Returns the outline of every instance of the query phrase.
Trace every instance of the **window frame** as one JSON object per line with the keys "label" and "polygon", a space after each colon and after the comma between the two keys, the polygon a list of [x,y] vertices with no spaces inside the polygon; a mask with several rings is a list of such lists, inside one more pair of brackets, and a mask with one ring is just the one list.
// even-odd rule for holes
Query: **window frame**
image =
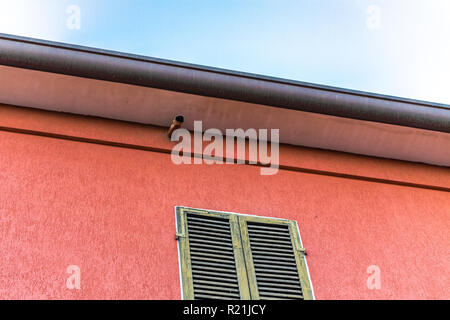
{"label": "window frame", "polygon": [[238,279],[241,300],[259,300],[259,296],[257,283],[248,233],[247,226],[247,222],[255,222],[259,223],[284,225],[288,226],[294,251],[300,283],[302,290],[304,300],[313,300],[314,297],[305,255],[305,251],[302,245],[297,222],[293,220],[259,216],[186,207],[180,206],[175,206],[176,218],[176,238],[178,241],[178,252],[179,256],[182,298],[184,300],[194,300],[194,290],[191,263],[189,240],[187,232],[187,212],[206,216],[222,218],[229,220],[235,259],[236,271]]}

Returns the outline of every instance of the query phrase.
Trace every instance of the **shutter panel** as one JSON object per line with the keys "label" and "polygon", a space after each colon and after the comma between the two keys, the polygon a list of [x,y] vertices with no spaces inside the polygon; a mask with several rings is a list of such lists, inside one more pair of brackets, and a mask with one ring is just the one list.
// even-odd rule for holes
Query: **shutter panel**
{"label": "shutter panel", "polygon": [[298,270],[298,263],[290,231],[289,224],[283,224],[265,223],[250,221],[245,222],[248,239],[251,254],[247,254],[246,258],[251,260],[251,263],[247,263],[248,267],[254,271],[254,276],[250,278],[256,280],[256,289],[258,293],[259,299],[280,299],[284,300],[289,299],[294,299],[303,300],[304,298],[300,276]]}
{"label": "shutter panel", "polygon": [[297,225],[295,221],[210,211],[181,207],[177,207],[177,237],[179,244],[183,295],[184,299],[224,299],[228,300],[267,299],[314,299],[306,265],[306,261],[303,255]]}
{"label": "shutter panel", "polygon": [[187,223],[190,255],[191,263],[194,299],[229,299],[240,300],[240,294],[238,276],[236,267],[233,243],[229,219],[219,218],[187,213]]}

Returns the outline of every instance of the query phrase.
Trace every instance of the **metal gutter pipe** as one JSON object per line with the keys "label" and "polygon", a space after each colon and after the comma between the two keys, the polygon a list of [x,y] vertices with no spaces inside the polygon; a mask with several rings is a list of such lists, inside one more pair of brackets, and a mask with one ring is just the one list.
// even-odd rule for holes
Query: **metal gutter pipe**
{"label": "metal gutter pipe", "polygon": [[276,107],[355,119],[450,133],[450,105],[441,104],[370,93],[344,89],[227,70],[110,51],[9,35],[0,34],[0,65],[36,70],[68,75],[162,89],[204,96],[240,101]]}

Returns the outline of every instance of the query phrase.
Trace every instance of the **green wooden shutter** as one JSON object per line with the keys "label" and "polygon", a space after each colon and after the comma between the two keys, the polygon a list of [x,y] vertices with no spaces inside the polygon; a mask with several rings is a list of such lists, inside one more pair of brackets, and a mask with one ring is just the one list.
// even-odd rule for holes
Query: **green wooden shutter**
{"label": "green wooden shutter", "polygon": [[306,267],[306,262],[304,256],[304,250],[301,246],[295,221],[257,217],[253,216],[239,216],[241,234],[245,255],[246,267],[248,275],[252,299],[260,299],[271,300],[280,299],[284,300],[289,299],[294,299],[301,300],[313,298]]}
{"label": "green wooden shutter", "polygon": [[245,299],[313,299],[312,292],[306,268],[306,263],[298,234],[296,221],[258,217],[177,207],[177,225],[181,264],[183,294],[185,299],[226,299],[230,300]]}
{"label": "green wooden shutter", "polygon": [[250,299],[242,248],[237,217],[231,215],[201,211],[191,209],[179,208],[178,215],[178,228],[183,232],[179,233],[184,299],[213,299],[246,300]]}

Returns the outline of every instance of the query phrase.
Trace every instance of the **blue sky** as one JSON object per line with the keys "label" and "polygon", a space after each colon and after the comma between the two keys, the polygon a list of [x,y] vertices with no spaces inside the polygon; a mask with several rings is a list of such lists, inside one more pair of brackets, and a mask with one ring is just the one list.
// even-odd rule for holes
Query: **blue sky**
{"label": "blue sky", "polygon": [[[161,0],[157,1],[143,0],[0,0],[0,32],[84,45],[260,74],[340,87],[450,104],[450,0],[239,0],[195,0],[187,1]],[[66,12],[71,4],[80,8],[80,29],[70,29],[67,24],[74,11]]]}

